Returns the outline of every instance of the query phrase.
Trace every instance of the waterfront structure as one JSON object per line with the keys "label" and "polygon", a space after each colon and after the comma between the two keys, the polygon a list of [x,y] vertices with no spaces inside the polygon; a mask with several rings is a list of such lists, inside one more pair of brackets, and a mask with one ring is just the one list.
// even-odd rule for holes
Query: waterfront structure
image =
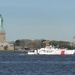
{"label": "waterfront structure", "polygon": [[0,50],[13,50],[14,48],[13,44],[10,44],[6,42],[6,35],[5,31],[3,27],[3,18],[1,14],[0,15]]}

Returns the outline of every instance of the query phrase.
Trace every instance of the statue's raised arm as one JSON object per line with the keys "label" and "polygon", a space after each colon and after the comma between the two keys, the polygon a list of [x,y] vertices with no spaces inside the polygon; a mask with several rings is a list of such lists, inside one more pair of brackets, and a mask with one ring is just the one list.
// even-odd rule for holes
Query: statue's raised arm
{"label": "statue's raised arm", "polygon": [[0,31],[3,31],[3,19],[0,13]]}

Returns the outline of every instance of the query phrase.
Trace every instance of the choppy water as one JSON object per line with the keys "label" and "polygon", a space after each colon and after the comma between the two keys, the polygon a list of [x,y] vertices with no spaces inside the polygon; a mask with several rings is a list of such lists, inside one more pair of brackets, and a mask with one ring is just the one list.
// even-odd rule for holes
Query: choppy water
{"label": "choppy water", "polygon": [[28,55],[24,53],[20,53],[16,52],[17,53],[12,52],[14,53],[6,52],[0,52],[0,75],[75,75],[75,55]]}

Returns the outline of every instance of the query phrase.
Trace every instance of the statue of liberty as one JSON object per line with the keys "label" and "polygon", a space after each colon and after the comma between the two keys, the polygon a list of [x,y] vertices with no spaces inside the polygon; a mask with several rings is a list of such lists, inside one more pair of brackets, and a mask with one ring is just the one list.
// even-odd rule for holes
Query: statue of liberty
{"label": "statue of liberty", "polygon": [[0,13],[0,31],[3,31],[3,19]]}

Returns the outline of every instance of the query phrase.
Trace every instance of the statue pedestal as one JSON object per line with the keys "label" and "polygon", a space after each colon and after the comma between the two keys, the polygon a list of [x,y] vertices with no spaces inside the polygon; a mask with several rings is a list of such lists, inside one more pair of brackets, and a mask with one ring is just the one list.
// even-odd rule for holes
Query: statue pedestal
{"label": "statue pedestal", "polygon": [[5,31],[0,31],[0,43],[6,43]]}
{"label": "statue pedestal", "polygon": [[14,50],[14,45],[12,44],[10,44],[6,42],[5,31],[0,31],[0,50]]}

